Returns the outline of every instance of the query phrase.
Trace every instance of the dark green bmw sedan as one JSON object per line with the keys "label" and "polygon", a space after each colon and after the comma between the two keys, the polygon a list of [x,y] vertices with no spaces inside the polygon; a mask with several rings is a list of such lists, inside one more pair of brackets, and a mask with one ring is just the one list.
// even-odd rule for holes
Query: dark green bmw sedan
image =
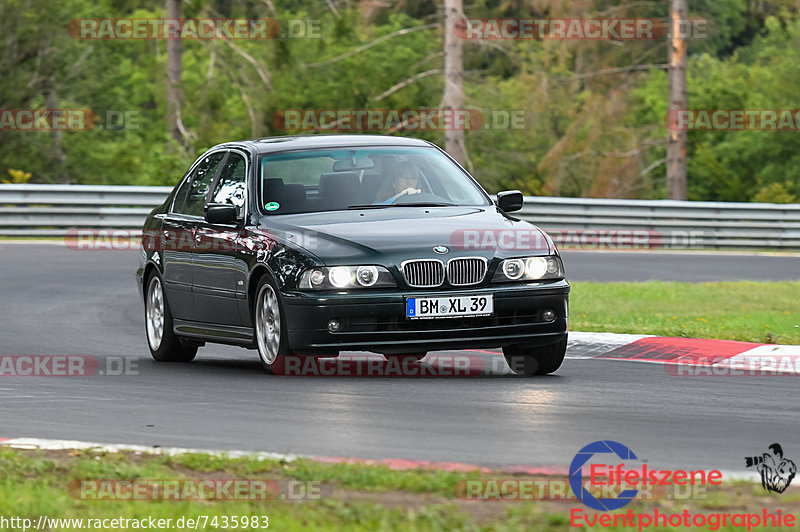
{"label": "dark green bmw sedan", "polygon": [[142,252],[137,278],[144,301],[147,340],[153,357],[160,361],[190,361],[207,341],[257,349],[262,365],[276,372],[289,356],[336,356],[342,351],[372,351],[386,356],[422,359],[429,351],[501,347],[509,366],[520,375],[548,374],[559,368],[566,352],[569,288],[561,259],[551,239],[534,225],[508,214],[521,208],[524,199],[518,191],[500,192],[494,202],[474,179],[442,150],[427,141],[391,136],[332,135],[267,138],[221,144],[207,151],[193,164],[163,204],[152,211],[144,223]]}

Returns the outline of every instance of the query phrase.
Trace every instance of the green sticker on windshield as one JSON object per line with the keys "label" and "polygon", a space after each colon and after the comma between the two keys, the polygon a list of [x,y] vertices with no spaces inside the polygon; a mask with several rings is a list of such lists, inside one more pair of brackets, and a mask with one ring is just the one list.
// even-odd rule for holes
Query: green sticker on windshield
{"label": "green sticker on windshield", "polygon": [[279,209],[280,207],[279,203],[275,202],[270,202],[265,205],[265,209],[268,211],[273,211]]}

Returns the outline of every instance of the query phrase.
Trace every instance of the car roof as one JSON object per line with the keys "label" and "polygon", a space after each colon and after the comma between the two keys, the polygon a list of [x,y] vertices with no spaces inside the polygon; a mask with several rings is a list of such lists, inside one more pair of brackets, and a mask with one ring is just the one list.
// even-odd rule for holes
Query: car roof
{"label": "car roof", "polygon": [[212,149],[239,147],[249,148],[249,150],[259,154],[281,151],[322,148],[381,146],[405,146],[430,147],[435,145],[425,140],[407,137],[383,135],[299,135],[295,136],[285,136],[267,137],[247,140],[227,142],[213,147]]}

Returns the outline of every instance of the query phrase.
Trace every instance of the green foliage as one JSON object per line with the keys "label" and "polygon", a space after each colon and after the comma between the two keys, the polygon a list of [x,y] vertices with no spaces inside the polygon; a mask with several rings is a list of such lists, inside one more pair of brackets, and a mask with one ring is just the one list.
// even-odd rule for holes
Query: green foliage
{"label": "green foliage", "polygon": [[31,179],[32,175],[31,173],[13,169],[9,169],[8,174],[10,175],[10,179],[4,179],[0,180],[0,182],[10,184],[22,184],[26,183]]}
{"label": "green foliage", "polygon": [[[67,21],[84,18],[160,18],[165,16],[164,0],[60,0],[0,0],[0,70],[0,109],[47,108],[54,97],[61,109],[92,109],[106,127],[110,111],[133,114],[122,129],[105,127],[59,133],[3,131],[0,135],[0,176],[23,167],[32,182],[159,185],[175,183],[198,154],[214,144],[235,139],[285,134],[279,117],[287,109],[410,109],[439,107],[444,82],[440,73],[409,82],[411,75],[442,68],[443,28],[427,28],[399,35],[394,33],[442,21],[435,4],[418,0],[370,5],[354,2],[334,12],[324,0],[257,2],[245,0],[193,0],[183,3],[183,17],[276,18],[285,29],[288,20],[317,20],[321,38],[223,41],[183,41],[183,123],[188,133],[182,148],[166,137],[165,40],[80,40],[67,33]],[[664,197],[667,93],[666,72],[657,66],[667,60],[665,40],[612,42],[604,41],[509,40],[464,42],[465,107],[483,113],[485,126],[466,132],[468,167],[489,191],[515,187],[529,194],[656,198]],[[709,38],[689,41],[689,107],[699,109],[795,109],[800,78],[796,52],[800,47],[800,19],[796,0],[731,1],[697,0],[688,15],[709,21]],[[731,131],[689,132],[689,196],[698,200],[745,201],[758,198],[795,202],[800,194],[800,136],[795,132]],[[666,17],[665,3],[609,0],[499,3],[480,0],[464,7],[468,17]],[[395,133],[418,136],[443,145],[444,132],[407,130]],[[511,115],[523,116],[521,129],[510,128],[492,119]],[[642,64],[644,70],[624,70]]]}
{"label": "green foliage", "polygon": [[791,183],[787,182],[785,183],[772,183],[761,188],[757,194],[753,197],[753,201],[757,202],[776,203],[781,204],[798,203],[798,197],[787,190],[791,187]]}
{"label": "green foliage", "polygon": [[[800,19],[767,17],[762,33],[729,56],[719,57],[707,53],[692,57],[689,66],[689,108],[694,109],[763,109],[796,109],[796,87],[800,81],[796,55],[790,51],[800,48]],[[748,201],[757,197],[768,197],[760,192],[774,183],[781,183],[787,193],[783,198],[787,200],[800,195],[800,184],[796,170],[800,164],[800,137],[796,131],[689,131],[689,198],[695,200]],[[642,126],[666,115],[666,78],[662,72],[653,74],[640,86],[633,91],[637,111],[636,122]],[[666,128],[662,119],[658,135],[666,135]],[[654,152],[647,161],[652,161],[663,155]],[[664,174],[662,169],[657,178],[662,182]]]}

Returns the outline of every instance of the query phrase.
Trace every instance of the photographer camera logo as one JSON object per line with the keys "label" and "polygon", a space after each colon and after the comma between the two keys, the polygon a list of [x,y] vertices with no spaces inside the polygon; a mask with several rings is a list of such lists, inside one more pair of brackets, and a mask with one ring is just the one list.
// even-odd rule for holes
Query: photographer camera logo
{"label": "photographer camera logo", "polygon": [[794,462],[784,457],[782,448],[780,444],[774,443],[768,447],[769,452],[764,452],[761,456],[745,457],[746,467],[756,467],[761,477],[762,487],[769,492],[783,493],[788,488],[796,473],[797,469]]}

